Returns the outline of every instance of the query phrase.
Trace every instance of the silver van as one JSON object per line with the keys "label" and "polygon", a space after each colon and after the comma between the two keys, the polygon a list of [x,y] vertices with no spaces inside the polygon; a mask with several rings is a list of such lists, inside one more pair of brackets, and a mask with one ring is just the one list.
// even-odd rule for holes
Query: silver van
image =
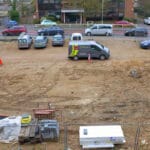
{"label": "silver van", "polygon": [[81,58],[89,58],[90,55],[90,58],[96,58],[102,60],[108,59],[110,56],[110,50],[106,47],[101,44],[96,42],[97,41],[84,41],[80,40],[82,41],[71,41],[69,42],[68,51],[68,58],[75,60],[77,60]]}
{"label": "silver van", "polygon": [[94,35],[102,35],[111,36],[113,33],[113,25],[109,24],[95,24],[90,27],[85,29],[85,35],[89,36]]}
{"label": "silver van", "polygon": [[32,44],[33,40],[31,36],[25,33],[21,33],[19,37],[18,38],[18,48],[21,49],[26,48],[30,48]]}

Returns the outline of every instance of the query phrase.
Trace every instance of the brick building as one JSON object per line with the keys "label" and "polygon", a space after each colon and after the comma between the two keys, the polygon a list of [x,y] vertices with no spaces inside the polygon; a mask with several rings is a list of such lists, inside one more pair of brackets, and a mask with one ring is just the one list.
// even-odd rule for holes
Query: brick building
{"label": "brick building", "polygon": [[0,25],[6,24],[4,23],[7,22],[8,18],[9,20],[8,13],[8,12],[11,8],[9,4],[9,1],[7,0],[0,0]]}
{"label": "brick building", "polygon": [[46,16],[50,15],[59,16],[61,15],[61,0],[36,0],[36,5],[35,3],[36,9],[36,13],[35,13],[37,18],[41,18],[42,16]]}
{"label": "brick building", "polygon": [[[77,1],[71,0],[36,0],[36,16],[40,18],[43,16],[52,15],[58,15],[62,16],[60,18],[63,23],[67,23],[71,22],[78,23],[83,23],[85,22],[87,13],[92,14],[91,12],[87,12],[84,7],[87,2],[86,0],[75,0]],[[113,1],[113,0],[108,3],[114,4],[113,3],[116,5],[109,5],[111,6],[107,8],[106,6],[105,11],[108,11],[112,9],[111,7],[114,6],[113,11],[116,11],[114,12],[120,14],[124,17],[129,18],[134,18],[134,1],[136,0],[125,0],[118,4],[117,5],[117,1]],[[97,1],[97,5],[100,6],[98,10],[99,10],[99,13],[96,12],[95,14],[99,14],[99,17],[102,17],[100,11],[101,11],[101,7],[102,5],[98,2],[102,2],[98,0]],[[90,0],[90,1],[92,5],[92,1]],[[91,11],[96,11],[96,9]],[[103,2],[105,2],[104,0]],[[86,16],[85,14],[86,12]]]}
{"label": "brick building", "polygon": [[79,0],[75,2],[74,2],[70,0],[62,0],[61,3],[61,21],[64,23],[74,22],[75,23],[83,23],[84,21],[83,13],[84,15],[84,9],[82,5],[81,6],[81,1]]}
{"label": "brick building", "polygon": [[124,17],[127,18],[134,18],[135,17],[134,14],[134,0],[125,0],[125,6],[124,11],[125,9],[124,13]]}

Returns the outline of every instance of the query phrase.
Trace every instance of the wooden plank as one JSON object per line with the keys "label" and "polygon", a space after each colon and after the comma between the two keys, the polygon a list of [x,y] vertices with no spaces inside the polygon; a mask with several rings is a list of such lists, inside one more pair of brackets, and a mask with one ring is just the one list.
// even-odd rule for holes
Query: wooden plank
{"label": "wooden plank", "polygon": [[19,138],[21,138],[29,136],[30,131],[30,127],[28,126],[23,126],[25,127],[21,127],[20,134],[19,133]]}
{"label": "wooden plank", "polygon": [[31,123],[30,128],[29,137],[35,137],[35,133],[38,122],[37,118],[36,120],[35,118]]}

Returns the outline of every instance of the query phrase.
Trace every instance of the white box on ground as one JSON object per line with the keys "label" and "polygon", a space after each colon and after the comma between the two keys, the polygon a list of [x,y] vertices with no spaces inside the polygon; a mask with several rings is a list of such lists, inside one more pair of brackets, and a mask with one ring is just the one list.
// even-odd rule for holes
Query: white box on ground
{"label": "white box on ground", "polygon": [[120,125],[105,125],[101,126],[80,126],[79,132],[79,136],[80,144],[81,145],[83,149],[90,148],[110,148],[114,147],[114,144],[122,144],[126,142],[125,139],[122,129]]}

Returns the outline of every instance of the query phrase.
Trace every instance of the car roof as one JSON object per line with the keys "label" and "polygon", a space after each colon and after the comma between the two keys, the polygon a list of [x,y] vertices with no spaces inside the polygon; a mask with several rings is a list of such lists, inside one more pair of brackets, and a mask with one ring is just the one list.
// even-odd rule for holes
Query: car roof
{"label": "car roof", "polygon": [[16,22],[18,21],[12,20],[7,21],[10,22]]}
{"label": "car roof", "polygon": [[48,19],[45,19],[41,21],[48,21],[53,22],[53,21]]}
{"label": "car roof", "polygon": [[80,33],[72,33],[72,36],[82,36],[82,34]]}
{"label": "car roof", "polygon": [[40,40],[44,38],[46,36],[39,35],[41,36],[36,36],[35,40],[36,38],[36,40]]}
{"label": "car roof", "polygon": [[93,26],[114,26],[111,24],[93,24]]}
{"label": "car roof", "polygon": [[11,28],[25,28],[25,26],[21,25],[16,25]]}
{"label": "car roof", "polygon": [[57,26],[50,26],[50,27],[39,29],[40,30],[44,30],[53,29],[57,30],[60,29],[58,30],[63,30],[61,27]]}
{"label": "car roof", "polygon": [[88,45],[95,44],[97,42],[93,40],[89,41],[90,40],[80,40],[78,41],[71,41],[70,40],[69,45]]}
{"label": "car roof", "polygon": [[24,32],[23,32],[19,35],[18,39],[26,39],[32,36]]}
{"label": "car roof", "polygon": [[52,37],[63,37],[61,34],[57,34]]}
{"label": "car roof", "polygon": [[48,27],[50,28],[59,29],[63,29],[59,26],[53,25],[55,26]]}
{"label": "car roof", "polygon": [[25,39],[31,36],[29,35],[24,35],[22,36],[21,36],[17,39]]}
{"label": "car roof", "polygon": [[132,29],[139,30],[148,30],[146,28],[142,27],[137,27]]}

